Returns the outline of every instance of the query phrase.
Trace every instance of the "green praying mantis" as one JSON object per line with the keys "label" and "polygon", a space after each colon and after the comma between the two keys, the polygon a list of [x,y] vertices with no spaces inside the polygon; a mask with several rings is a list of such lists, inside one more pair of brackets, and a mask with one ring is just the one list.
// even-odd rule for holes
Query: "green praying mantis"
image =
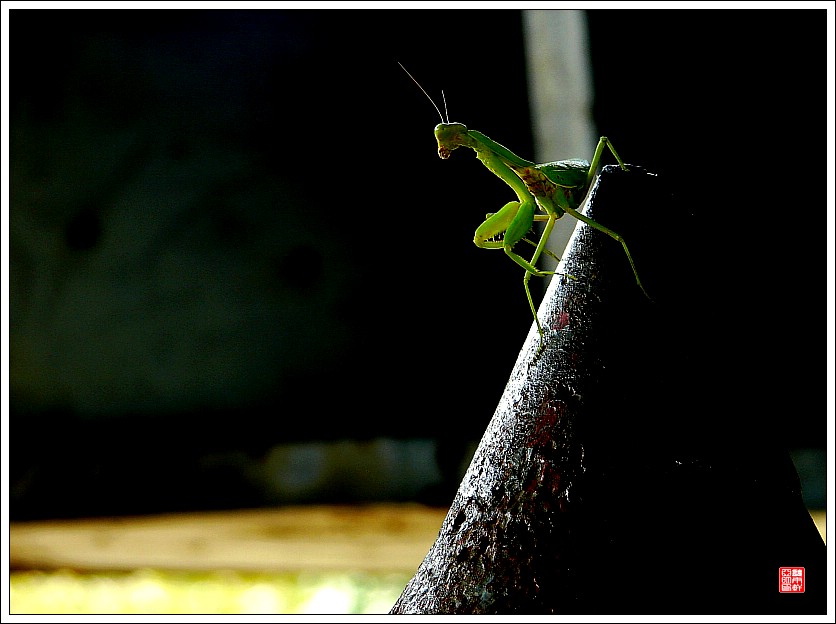
{"label": "green praying mantis", "polygon": [[[474,150],[478,159],[495,175],[505,182],[517,194],[517,200],[506,203],[498,212],[488,214],[486,219],[476,230],[473,243],[483,249],[502,249],[516,263],[524,269],[524,289],[540,336],[541,350],[544,343],[544,335],[530,291],[529,282],[532,276],[543,277],[557,273],[538,269],[536,264],[543,252],[552,255],[545,247],[557,219],[567,214],[608,235],[621,244],[627,256],[638,286],[646,296],[650,298],[641,282],[632,257],[623,237],[578,210],[592,184],[605,148],[610,151],[622,169],[627,171],[627,167],[606,136],[600,138],[591,161],[572,159],[538,164],[521,158],[505,147],[478,131],[470,130],[463,124],[449,122],[429,95],[411,74],[401,64],[401,67],[433,104],[442,121],[433,129],[438,146],[438,155],[443,159],[449,158],[454,150],[460,147],[466,147]],[[515,245],[522,241],[534,245],[535,249],[530,262],[514,251]],[[536,222],[545,222],[540,239],[536,244],[525,237]],[[537,208],[545,214],[537,214]]]}

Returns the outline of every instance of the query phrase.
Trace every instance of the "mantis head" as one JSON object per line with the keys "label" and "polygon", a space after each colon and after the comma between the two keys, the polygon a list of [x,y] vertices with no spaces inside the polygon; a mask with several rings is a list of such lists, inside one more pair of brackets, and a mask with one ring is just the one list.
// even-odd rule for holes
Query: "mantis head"
{"label": "mantis head", "polygon": [[458,123],[448,123],[442,122],[436,126],[434,132],[438,145],[438,153],[441,159],[445,159],[449,158],[452,151],[460,146],[472,147],[475,143],[474,139],[470,136],[465,125]]}
{"label": "mantis head", "polygon": [[[433,99],[400,62],[397,62],[400,66],[430,101],[438,113],[441,121],[435,128],[434,132],[438,143],[438,154],[443,159],[449,158],[452,151],[460,146],[465,146],[475,148],[476,142],[469,134],[465,125],[458,123],[449,123],[449,115],[445,117]],[[446,98],[444,101],[445,115],[447,113],[446,102]],[[442,90],[442,98],[444,97]]]}

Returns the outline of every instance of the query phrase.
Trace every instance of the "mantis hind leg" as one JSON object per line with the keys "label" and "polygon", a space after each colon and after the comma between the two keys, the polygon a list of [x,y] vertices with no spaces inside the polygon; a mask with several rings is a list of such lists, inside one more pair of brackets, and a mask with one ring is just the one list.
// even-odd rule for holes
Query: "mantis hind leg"
{"label": "mantis hind leg", "polygon": [[[644,287],[640,279],[632,256],[624,239],[620,235],[567,205],[561,205],[564,211],[594,228],[608,235],[621,244],[627,257],[634,275],[637,284],[648,299],[651,299]],[[599,140],[591,162],[587,177],[586,188],[589,189],[592,183],[604,149],[608,148],[620,166],[624,171],[628,171],[627,166],[615,150],[608,138],[602,135]]]}
{"label": "mantis hind leg", "polygon": [[544,335],[529,287],[529,282],[532,276],[544,277],[550,275],[554,275],[555,271],[542,271],[536,268],[536,263],[544,249],[551,232],[555,224],[555,217],[550,215],[544,227],[541,237],[530,262],[520,256],[512,251],[511,245],[506,245],[504,249],[507,255],[518,264],[525,269],[524,282],[524,287],[527,299],[541,339],[541,349],[544,341]]}
{"label": "mantis hind leg", "polygon": [[617,233],[603,225],[581,213],[571,208],[565,208],[567,213],[590,226],[606,234],[621,244],[627,257],[634,275],[637,284],[648,299],[652,299],[646,291],[638,275],[636,267],[625,240]]}
{"label": "mantis hind leg", "polygon": [[588,172],[586,183],[586,189],[590,188],[602,156],[604,148],[608,148],[622,169],[626,171],[628,170],[624,162],[615,150],[608,138],[605,136],[601,136],[595,150]]}

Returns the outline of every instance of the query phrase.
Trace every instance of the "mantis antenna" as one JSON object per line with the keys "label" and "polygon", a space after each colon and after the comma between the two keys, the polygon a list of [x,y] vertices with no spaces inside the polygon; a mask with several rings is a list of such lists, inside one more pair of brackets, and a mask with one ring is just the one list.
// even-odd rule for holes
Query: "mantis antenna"
{"label": "mantis antenna", "polygon": [[449,125],[449,115],[447,107],[446,100],[443,89],[441,92],[444,106],[444,112],[446,119],[446,121]]}
{"label": "mantis antenna", "polygon": [[[404,71],[412,80],[430,101],[438,113],[440,117],[442,123],[445,123],[445,120],[441,113],[439,108],[431,97],[415,78],[408,71],[399,61],[398,64]],[[442,90],[442,98],[444,99],[445,111],[447,111],[446,100]],[[447,122],[449,124],[449,116]]]}

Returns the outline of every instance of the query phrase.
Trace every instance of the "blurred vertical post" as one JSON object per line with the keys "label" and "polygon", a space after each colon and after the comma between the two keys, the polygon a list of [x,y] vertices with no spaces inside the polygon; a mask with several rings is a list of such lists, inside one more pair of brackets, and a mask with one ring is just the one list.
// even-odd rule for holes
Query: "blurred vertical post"
{"label": "blurred vertical post", "polygon": [[[586,16],[584,10],[525,10],[523,14],[524,41],[526,50],[528,85],[535,150],[534,160],[540,162],[578,158],[590,159],[597,139],[592,114],[593,89]],[[562,219],[557,222],[547,246],[554,254],[561,256],[576,224],[574,220]]]}

